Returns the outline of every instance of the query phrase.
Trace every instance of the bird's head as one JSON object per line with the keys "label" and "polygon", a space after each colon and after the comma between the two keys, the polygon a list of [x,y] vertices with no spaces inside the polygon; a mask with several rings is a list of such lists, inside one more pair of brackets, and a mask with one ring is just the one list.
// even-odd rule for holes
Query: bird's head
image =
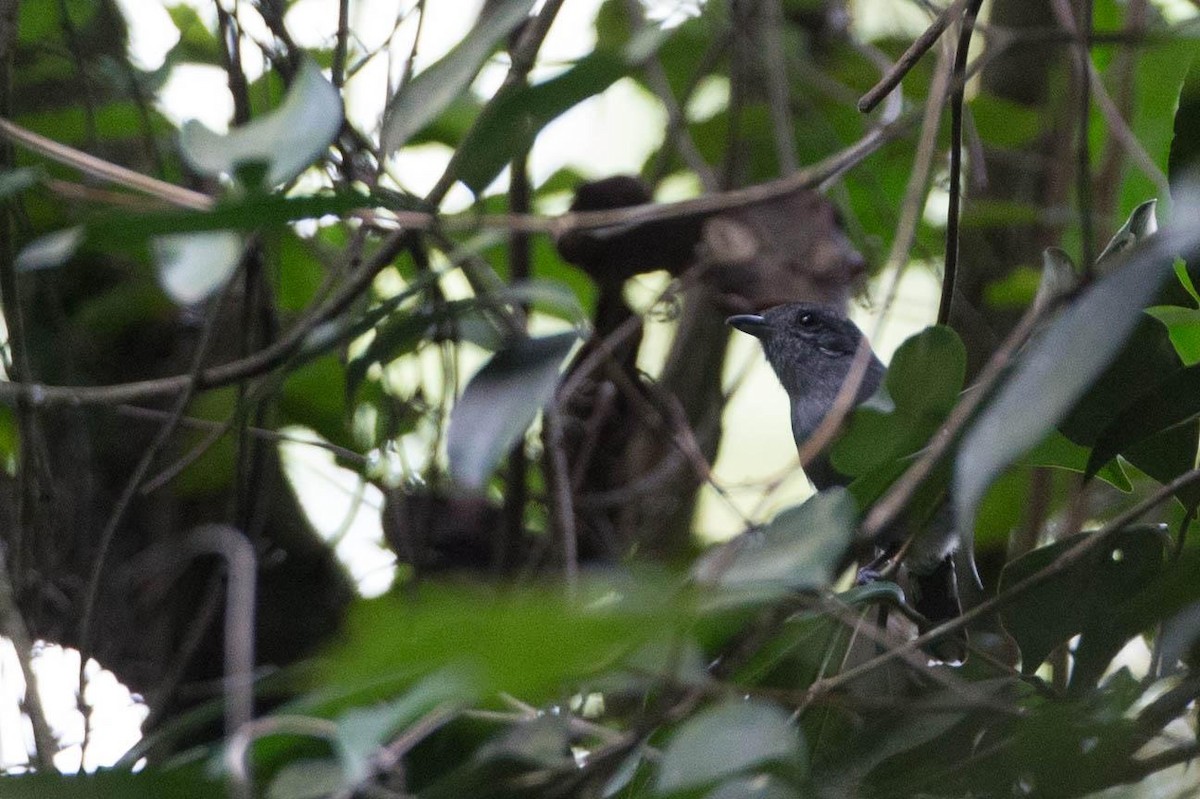
{"label": "bird's head", "polygon": [[861,330],[835,308],[811,303],[792,303],[772,308],[760,314],[745,314],[728,317],[728,324],[759,339],[769,362],[787,391],[794,397],[828,386],[836,391],[849,369],[863,336]]}

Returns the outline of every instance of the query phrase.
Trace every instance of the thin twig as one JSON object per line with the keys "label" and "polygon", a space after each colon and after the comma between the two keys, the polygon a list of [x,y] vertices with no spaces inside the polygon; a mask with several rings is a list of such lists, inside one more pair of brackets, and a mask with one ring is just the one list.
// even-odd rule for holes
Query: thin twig
{"label": "thin twig", "polygon": [[780,0],[769,0],[760,4],[761,12],[766,16],[765,24],[760,25],[757,32],[762,41],[762,58],[767,84],[768,106],[772,124],[772,130],[780,174],[787,175],[799,170],[795,132],[791,115],[790,86],[786,59],[782,42],[783,14]]}
{"label": "thin twig", "polygon": [[[524,215],[463,216],[444,219],[435,214],[418,212],[395,212],[396,221],[404,227],[389,234],[365,263],[332,295],[299,320],[292,329],[273,344],[245,358],[203,370],[194,377],[187,374],[149,380],[99,386],[58,386],[0,381],[0,402],[12,404],[23,400],[36,407],[120,404],[232,384],[273,369],[300,349],[314,329],[336,317],[370,286],[375,276],[394,259],[414,232],[439,227],[444,230],[487,227],[559,234],[572,229],[589,229],[670,219],[697,213],[710,213],[771,199],[817,186],[866,158],[882,145],[901,136],[911,125],[907,118],[871,131],[850,147],[814,165],[785,178],[732,191],[669,204],[648,204],[607,211],[571,212],[558,216]],[[0,119],[0,134],[7,123]]]}
{"label": "thin twig", "polygon": [[578,583],[578,545],[572,497],[569,468],[564,447],[562,421],[558,409],[552,405],[543,412],[547,431],[545,456],[549,462],[552,485],[552,510],[561,539],[564,578],[569,592],[574,593]]}
{"label": "thin twig", "polygon": [[91,653],[92,622],[100,592],[101,579],[107,563],[107,558],[117,531],[124,519],[142,482],[158,453],[170,438],[193,395],[196,384],[195,378],[201,371],[216,329],[216,322],[236,280],[231,278],[218,298],[213,302],[196,346],[188,385],[177,396],[169,418],[164,422],[140,457],[110,513],[92,555],[92,564],[84,597],[79,629],[79,648],[81,653],[80,672],[82,685],[84,667]]}
{"label": "thin twig", "polygon": [[370,760],[368,775],[357,784],[347,786],[333,795],[335,799],[351,799],[375,776],[389,773],[412,748],[455,717],[459,711],[455,705],[448,703],[437,707],[418,720],[388,744],[378,750]]}
{"label": "thin twig", "polygon": [[209,210],[215,203],[214,198],[142,174],[52,140],[24,128],[6,119],[0,118],[0,134],[14,143],[38,153],[54,161],[73,167],[90,176],[132,189],[164,200],[180,207],[198,210]]}
{"label": "thin twig", "polygon": [[966,0],[954,0],[912,44],[882,79],[858,100],[858,108],[860,112],[869,113],[897,86],[925,53],[929,50],[951,23],[957,19]]}
{"label": "thin twig", "polygon": [[946,324],[950,316],[956,278],[960,240],[959,226],[961,211],[961,198],[964,101],[968,54],[975,22],[982,0],[969,0],[963,14],[953,70],[954,80],[951,101],[951,131],[949,176],[950,180],[946,237],[946,247],[941,295],[937,318],[938,324]]}
{"label": "thin twig", "polygon": [[345,68],[347,57],[349,38],[349,0],[338,0],[338,9],[337,28],[331,64],[331,79],[334,87],[341,89],[345,81]]}
{"label": "thin twig", "polygon": [[1092,82],[1091,77],[1092,67],[1089,38],[1092,27],[1092,0],[1080,3],[1080,18],[1077,25],[1078,59],[1079,112],[1076,172],[1076,188],[1081,240],[1081,267],[1084,274],[1089,276],[1093,274],[1095,253],[1094,226],[1092,214],[1091,153],[1090,134],[1091,90]]}
{"label": "thin twig", "polygon": [[[250,427],[246,429],[250,434],[268,441],[298,444],[315,447],[329,451],[338,457],[361,466],[366,465],[369,459],[357,452],[327,441],[292,435],[265,428]],[[119,405],[114,409],[118,415],[136,419],[163,420],[171,416],[170,411],[165,411],[129,405]],[[179,420],[178,427],[202,430],[228,430],[227,424],[218,421],[185,416]]]}

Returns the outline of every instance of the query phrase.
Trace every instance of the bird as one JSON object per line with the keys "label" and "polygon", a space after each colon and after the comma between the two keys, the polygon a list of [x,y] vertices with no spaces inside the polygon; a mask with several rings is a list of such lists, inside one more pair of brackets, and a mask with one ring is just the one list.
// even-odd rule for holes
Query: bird
{"label": "bird", "polygon": [[[810,439],[832,409],[858,351],[866,340],[862,331],[836,307],[799,301],[774,307],[757,314],[741,314],[728,317],[727,324],[759,339],[767,360],[790,399],[792,433],[798,450]],[[847,552],[847,566],[856,559],[869,561],[857,572],[860,585],[878,578],[880,571],[893,559],[902,556],[913,594],[912,606],[933,626],[961,615],[956,558],[960,538],[954,528],[949,502],[941,502],[915,536],[904,519],[892,524],[870,542],[872,552]],[[826,453],[819,453],[805,465],[805,472],[817,492],[848,484],[850,479],[836,470]],[[855,407],[874,397],[883,385],[887,370],[872,350],[855,395]],[[931,653],[947,662],[965,659],[965,639],[960,637],[941,642]],[[968,552],[962,554],[973,578],[975,571]]]}

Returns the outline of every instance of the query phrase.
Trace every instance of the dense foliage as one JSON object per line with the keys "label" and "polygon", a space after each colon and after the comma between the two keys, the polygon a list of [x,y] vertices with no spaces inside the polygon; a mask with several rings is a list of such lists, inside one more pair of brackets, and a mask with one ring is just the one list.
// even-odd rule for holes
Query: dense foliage
{"label": "dense foliage", "polygon": [[[465,35],[436,60],[417,60],[428,0],[400,1],[386,37],[353,26],[357,3],[330,4],[326,31],[299,30],[300,3],[260,2],[169,9],[180,38],[155,72],[130,60],[123,12],[110,0],[0,0],[0,232],[0,296],[7,333],[0,386],[0,634],[14,643],[27,679],[35,640],[77,647],[146,698],[145,738],[120,762],[93,775],[59,775],[54,735],[36,691],[22,705],[33,732],[30,763],[0,778],[0,796],[510,797],[1081,796],[1142,782],[1165,796],[1195,791],[1200,603],[1200,545],[1195,542],[1200,424],[1200,194],[1187,175],[1200,149],[1200,86],[1192,66],[1198,27],[1151,2],[994,0],[928,8],[926,54],[905,58],[913,37],[866,33],[906,4],[797,0],[711,0],[657,22],[661,4],[608,0],[598,6],[592,49],[566,65],[538,60],[563,1],[488,0]],[[798,300],[845,304],[936,261],[943,297],[891,359],[884,400],[849,410],[824,445],[848,483],[756,523],[729,544],[705,547],[695,537],[697,492],[726,489],[712,474],[728,395],[726,315]],[[365,600],[303,511],[280,454],[299,426],[383,496],[382,527],[401,567],[391,592]],[[619,83],[639,85],[665,112],[666,132],[637,175],[586,179],[568,167],[537,183],[529,166],[548,124]],[[907,602],[903,568],[860,586],[842,572],[848,548],[900,519],[917,530],[948,502],[983,583],[959,574],[969,604],[963,616],[932,628]],[[223,70],[234,113],[229,133],[167,121],[155,100],[174,68],[200,63]],[[388,62],[386,103],[366,126],[343,105]],[[419,195],[402,167],[422,147],[449,154],[443,174]],[[971,645],[965,664],[930,662],[929,651],[966,629]],[[664,288],[648,303],[629,292],[630,280],[653,271]],[[651,346],[646,320],[672,322],[665,356]],[[474,204],[446,211],[465,186]]]}

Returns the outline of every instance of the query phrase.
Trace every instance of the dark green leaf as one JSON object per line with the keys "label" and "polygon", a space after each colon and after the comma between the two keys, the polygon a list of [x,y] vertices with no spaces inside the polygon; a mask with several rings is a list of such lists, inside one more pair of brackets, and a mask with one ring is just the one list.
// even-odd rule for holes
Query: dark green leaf
{"label": "dark green leaf", "polygon": [[1108,463],[1098,470],[1089,470],[1093,453],[1086,448],[1074,443],[1057,430],[1053,430],[1024,460],[1028,465],[1057,468],[1099,477],[1122,491],[1132,491],[1132,485],[1118,462]]}
{"label": "dark green leaf", "polygon": [[[1053,649],[1078,634],[1083,634],[1076,656],[1076,672],[1080,680],[1096,680],[1111,658],[1137,630],[1123,629],[1113,623],[1118,613],[1162,567],[1163,538],[1157,529],[1133,528],[1119,533],[1076,563],[1019,596],[1001,614],[1004,626],[1021,647],[1023,672],[1033,673]],[[1001,593],[1030,576],[1045,569],[1083,540],[1089,534],[1080,534],[1032,551],[1005,566],[997,591]]]}
{"label": "dark green leaf", "polygon": [[1095,444],[1088,462],[1086,474],[1090,477],[1102,466],[1130,447],[1159,433],[1182,424],[1200,414],[1200,366],[1192,366],[1181,370],[1141,394],[1108,425]]}
{"label": "dark green leaf", "polygon": [[780,767],[789,777],[800,778],[807,769],[807,755],[798,730],[791,724],[788,714],[776,705],[760,700],[731,701],[705,709],[686,721],[674,735],[662,755],[657,784],[658,792],[671,793],[704,787],[764,766]]}
{"label": "dark green leaf", "polygon": [[389,101],[385,110],[381,140],[385,155],[396,152],[415,134],[432,121],[458,97],[467,90],[482,66],[500,44],[528,15],[535,0],[495,0],[485,5],[474,26],[447,55],[417,75],[400,89]]}
{"label": "dark green leaf", "polygon": [[956,403],[964,381],[966,362],[965,348],[955,332],[944,326],[933,326],[909,338],[894,354],[885,379],[885,386],[894,406],[888,410],[873,400],[856,410],[831,453],[832,464],[842,473],[852,477],[863,476],[915,452],[924,446]]}
{"label": "dark green leaf", "polygon": [[447,442],[450,473],[461,486],[477,489],[484,485],[498,462],[524,433],[553,393],[558,382],[560,366],[578,339],[574,332],[542,338],[521,339],[496,353],[473,377],[451,412]]}

